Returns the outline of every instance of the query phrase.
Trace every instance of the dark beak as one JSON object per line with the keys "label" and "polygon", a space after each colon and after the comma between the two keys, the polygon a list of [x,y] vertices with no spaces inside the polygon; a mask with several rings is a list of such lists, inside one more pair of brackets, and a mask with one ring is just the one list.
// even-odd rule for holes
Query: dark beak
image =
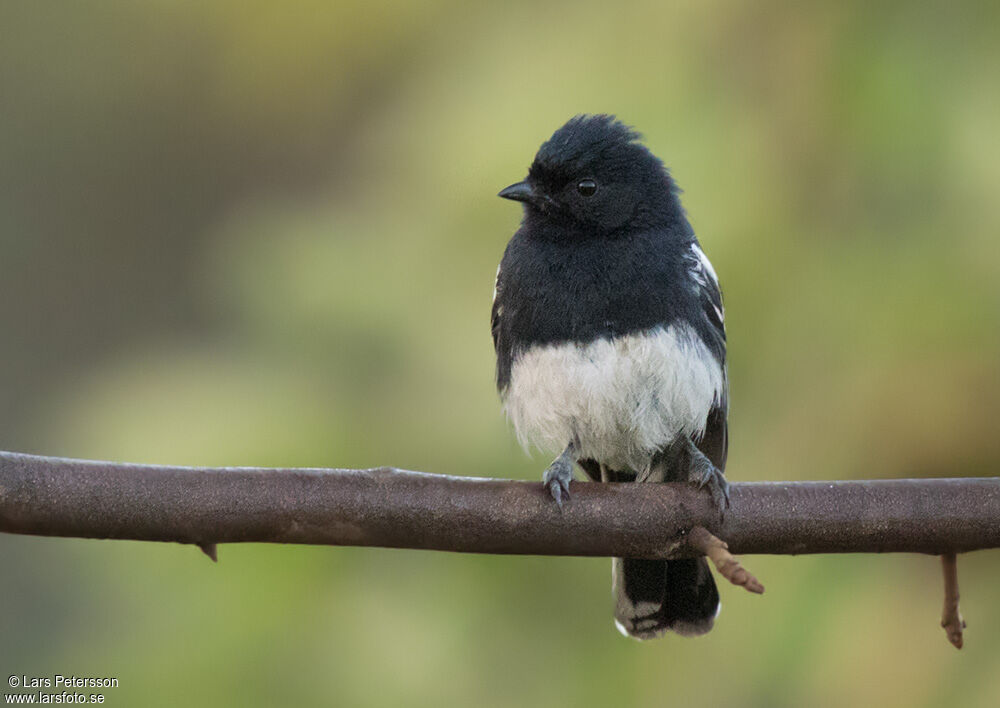
{"label": "dark beak", "polygon": [[498,192],[498,196],[503,198],[526,203],[536,203],[539,199],[529,181],[523,181],[511,185]]}

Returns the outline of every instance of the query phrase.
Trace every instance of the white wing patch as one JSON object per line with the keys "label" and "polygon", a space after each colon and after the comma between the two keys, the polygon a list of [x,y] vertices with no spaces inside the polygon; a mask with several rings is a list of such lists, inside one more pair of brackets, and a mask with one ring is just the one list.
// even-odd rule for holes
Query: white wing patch
{"label": "white wing patch", "polygon": [[492,298],[492,301],[495,302],[497,296],[498,286],[501,269],[501,265],[499,263],[496,272],[495,281]]}
{"label": "white wing patch", "polygon": [[[719,289],[718,279],[714,268],[709,260],[697,243],[692,243],[690,248],[692,252],[688,259],[692,263],[692,267],[690,272],[693,279],[700,287],[707,288],[711,288],[717,292]],[[725,320],[724,306],[718,306],[713,303],[713,308],[722,324]]]}
{"label": "white wing patch", "polygon": [[714,268],[709,260],[697,243],[692,243],[691,248],[698,266],[693,272],[695,279],[699,281],[702,285],[708,285],[706,275],[710,278],[715,287],[718,288],[718,279]]}

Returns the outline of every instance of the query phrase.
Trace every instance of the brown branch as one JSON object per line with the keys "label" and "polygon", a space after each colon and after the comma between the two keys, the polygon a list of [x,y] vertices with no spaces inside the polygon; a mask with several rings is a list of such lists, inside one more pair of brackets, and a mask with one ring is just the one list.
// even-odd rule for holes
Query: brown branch
{"label": "brown branch", "polygon": [[695,526],[688,535],[688,544],[698,552],[708,557],[714,564],[718,572],[731,583],[744,588],[749,592],[760,594],[764,593],[764,586],[750,573],[741,564],[736,557],[729,552],[727,544],[701,526]]}
{"label": "brown branch", "polygon": [[721,524],[707,492],[685,484],[573,484],[572,497],[561,512],[538,483],[443,476],[391,469],[353,470],[162,467],[60,459],[0,452],[0,531],[25,534],[193,543],[209,549],[213,543],[262,542],[394,547],[489,553],[667,558],[696,555],[683,536],[696,525],[725,540],[734,554],[783,554],[898,551],[936,554],[1000,547],[1000,478],[731,484],[732,505]]}
{"label": "brown branch", "polygon": [[957,570],[957,559],[955,553],[945,553],[941,557],[944,580],[944,600],[941,625],[945,630],[949,640],[957,649],[961,649],[963,645],[963,631],[967,625],[962,617],[959,608],[959,594]]}

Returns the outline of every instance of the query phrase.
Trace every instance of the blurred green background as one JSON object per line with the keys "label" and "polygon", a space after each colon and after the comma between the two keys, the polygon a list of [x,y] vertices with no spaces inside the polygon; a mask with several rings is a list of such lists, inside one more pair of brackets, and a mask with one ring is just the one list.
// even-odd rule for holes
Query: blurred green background
{"label": "blurred green background", "polygon": [[[684,204],[725,288],[731,359],[731,477],[738,480],[997,475],[1000,341],[1000,6],[994,3],[589,2],[471,4],[460,2],[6,2],[0,11],[0,449],[77,457],[200,465],[396,466],[433,472],[537,479],[548,460],[519,450],[496,401],[488,317],[495,268],[521,211],[494,194],[523,176],[537,146],[575,112],[613,112],[642,131],[685,190]],[[700,640],[625,641],[612,627],[608,560],[486,557],[369,549],[223,545],[217,566],[192,547],[0,536],[0,674],[117,676],[121,686],[106,691],[109,705],[567,706],[652,705],[831,706],[997,706],[1000,702],[1000,570],[996,552],[960,559],[967,648],[956,653],[939,627],[940,575],[937,559],[912,556],[752,557],[750,565],[768,587],[762,598],[725,586],[717,629]]]}

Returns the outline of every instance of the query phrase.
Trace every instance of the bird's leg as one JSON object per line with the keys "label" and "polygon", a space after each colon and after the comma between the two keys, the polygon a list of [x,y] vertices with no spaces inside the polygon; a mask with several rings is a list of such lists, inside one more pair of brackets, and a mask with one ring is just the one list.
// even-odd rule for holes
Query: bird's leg
{"label": "bird's leg", "polygon": [[562,453],[548,466],[543,475],[543,484],[549,491],[557,504],[561,508],[563,499],[569,499],[569,484],[573,478],[573,469],[577,456],[577,447],[575,442],[570,442]]}
{"label": "bird's leg", "polygon": [[687,461],[687,449],[684,443],[674,442],[663,449],[651,459],[644,469],[637,473],[635,481],[643,483],[664,483],[672,481],[686,480],[686,475],[679,475],[678,471],[684,469]]}
{"label": "bird's leg", "polygon": [[716,505],[722,511],[730,506],[729,486],[722,471],[717,468],[697,447],[691,439],[685,436],[687,442],[689,462],[688,473],[688,481],[697,483],[698,487],[702,488],[707,486]]}

